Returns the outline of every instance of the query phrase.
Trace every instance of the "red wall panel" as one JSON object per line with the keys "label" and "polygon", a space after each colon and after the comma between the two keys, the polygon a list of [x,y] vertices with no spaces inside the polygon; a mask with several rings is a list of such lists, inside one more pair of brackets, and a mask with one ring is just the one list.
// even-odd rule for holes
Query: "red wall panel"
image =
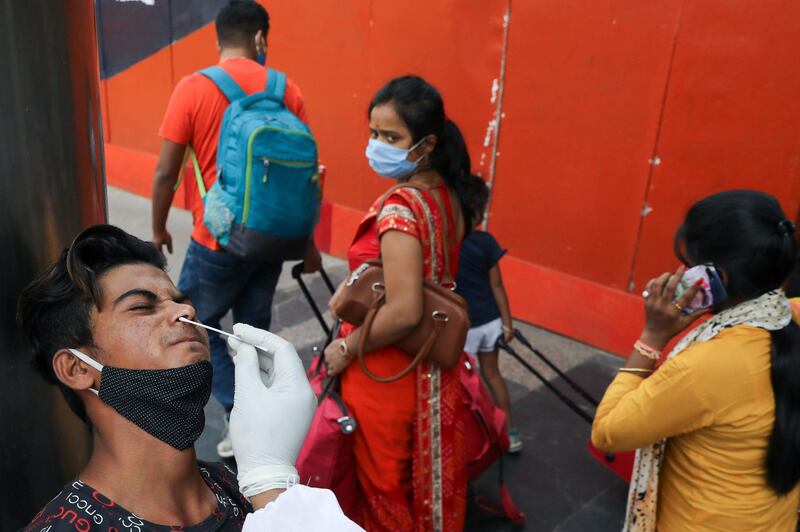
{"label": "red wall panel", "polygon": [[[171,52],[170,48],[166,48],[111,78],[106,80],[108,117],[107,122],[110,127],[111,135],[106,140],[129,149],[158,153],[160,142],[157,136],[157,130],[173,88],[172,75]],[[142,176],[143,180],[153,176]]]}
{"label": "red wall panel", "polygon": [[635,248],[635,240],[646,182],[668,70],[671,48],[678,22],[679,2],[602,1],[589,3],[563,0],[548,2],[514,2],[511,17],[505,90],[497,172],[489,227],[515,257],[616,288],[626,289]]}
{"label": "red wall panel", "polygon": [[[389,78],[411,72],[425,77],[443,92],[448,115],[459,124],[467,140],[476,170],[488,176],[493,152],[497,157],[489,228],[511,252],[503,267],[515,316],[616,352],[626,353],[641,324],[642,309],[638,291],[647,278],[673,266],[670,237],[689,203],[708,193],[733,186],[764,189],[777,195],[793,217],[800,199],[800,53],[800,6],[777,1],[639,2],[628,0],[510,2],[505,0],[388,3],[369,0],[265,1],[272,19],[267,64],[285,71],[303,90],[323,163],[328,167],[323,214],[317,237],[323,248],[342,256],[365,209],[391,183],[372,174],[363,155],[368,137],[366,111],[371,96]],[[214,24],[209,24],[103,82],[108,182],[148,195],[159,142],[157,130],[174,84],[183,76],[217,61]],[[499,146],[495,147],[491,127],[497,109],[496,88],[504,88]],[[504,16],[510,11],[508,41],[504,40]],[[645,202],[654,210],[642,218]]]}
{"label": "red wall panel", "polygon": [[362,163],[362,146],[368,134],[364,116],[368,98],[368,62],[366,56],[370,33],[370,2],[362,0],[325,0],[317,2],[269,2],[271,22],[267,64],[286,72],[299,86],[304,95],[312,129],[318,140],[321,161],[328,169],[325,186],[326,200],[364,210],[363,184],[367,170]]}
{"label": "red wall panel", "polygon": [[[465,9],[455,0],[438,2],[423,11],[414,4],[390,4],[365,0],[327,0],[311,3],[269,2],[271,29],[269,38],[268,65],[285,71],[299,85],[305,97],[312,128],[319,141],[322,162],[328,167],[326,200],[363,211],[390,184],[372,173],[363,154],[368,138],[366,111],[371,97],[391,77],[412,73],[422,76],[442,90],[449,116],[461,126],[477,163],[488,149],[482,145],[486,127],[494,112],[491,96],[492,82],[499,74],[505,1],[495,0]],[[218,55],[213,24],[209,24],[109,80],[108,95],[110,122],[124,124],[124,130],[107,139],[123,147],[158,153],[157,130],[173,86],[185,75],[216,62]]]}
{"label": "red wall panel", "polygon": [[[179,40],[170,46],[171,54],[171,77],[175,86],[185,76],[214,64],[219,53],[216,38],[216,34],[213,24],[209,24]],[[160,123],[160,119],[155,129],[150,134],[157,135],[157,127]],[[167,105],[161,111],[162,116]]]}
{"label": "red wall panel", "polygon": [[460,125],[468,141],[473,155],[479,161],[486,127],[495,110],[490,101],[492,81],[499,74],[503,14],[506,2],[495,0],[475,4],[464,10],[464,4],[454,0],[435,2],[422,9],[415,3],[398,3],[329,0],[315,3],[270,2],[271,30],[268,63],[287,72],[300,86],[306,98],[312,127],[319,141],[322,162],[328,167],[325,195],[327,201],[364,211],[390,183],[371,172],[364,156],[368,135],[366,110],[374,93],[392,77],[411,73],[420,75],[439,88],[444,97],[448,114]]}
{"label": "red wall panel", "polygon": [[800,6],[775,0],[759,2],[719,0],[685,4],[664,113],[662,128],[656,152],[661,162],[654,169],[646,200],[653,210],[645,219],[635,271],[636,290],[640,290],[649,279],[678,264],[672,252],[672,238],[688,207],[699,198],[718,191],[734,188],[755,188],[771,193],[780,199],[790,219],[797,217],[800,198],[800,56]]}

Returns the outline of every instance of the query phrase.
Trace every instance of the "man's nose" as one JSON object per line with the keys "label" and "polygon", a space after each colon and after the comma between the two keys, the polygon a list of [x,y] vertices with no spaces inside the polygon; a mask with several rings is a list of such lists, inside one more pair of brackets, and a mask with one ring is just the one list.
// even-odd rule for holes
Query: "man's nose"
{"label": "man's nose", "polygon": [[191,320],[196,320],[196,311],[194,306],[190,303],[182,302],[184,303],[172,302],[169,309],[169,318],[171,322],[178,322],[179,317],[184,317]]}

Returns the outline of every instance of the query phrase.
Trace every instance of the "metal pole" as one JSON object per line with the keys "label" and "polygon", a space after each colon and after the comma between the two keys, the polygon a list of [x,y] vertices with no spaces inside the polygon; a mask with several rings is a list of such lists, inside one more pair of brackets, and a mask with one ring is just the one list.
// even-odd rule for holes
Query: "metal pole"
{"label": "metal pole", "polygon": [[0,247],[2,259],[0,279],[0,363],[3,384],[0,388],[0,474],[5,486],[0,497],[0,530],[14,530],[26,524],[85,464],[89,447],[87,429],[67,408],[56,388],[45,384],[29,365],[28,354],[21,344],[15,322],[15,309],[19,291],[49,264],[83,227],[106,220],[97,48],[93,0],[67,0],[55,2],[44,0],[0,0],[0,121]]}

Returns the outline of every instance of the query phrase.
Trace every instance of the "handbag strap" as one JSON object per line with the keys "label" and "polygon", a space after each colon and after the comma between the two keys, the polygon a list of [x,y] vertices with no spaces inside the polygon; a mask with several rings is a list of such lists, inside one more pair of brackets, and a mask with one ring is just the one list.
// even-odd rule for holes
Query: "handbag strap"
{"label": "handbag strap", "polygon": [[432,331],[410,364],[403,370],[395,375],[388,377],[381,377],[376,375],[367,368],[365,360],[365,345],[368,335],[378,311],[385,296],[384,290],[375,290],[376,295],[373,301],[362,325],[362,332],[359,339],[357,354],[360,366],[367,376],[376,381],[384,383],[396,381],[407,375],[417,367],[428,355],[435,344],[438,337],[447,320],[437,319],[434,315],[434,322]]}
{"label": "handbag strap", "polygon": [[[375,297],[361,326],[361,332],[357,350],[357,355],[361,368],[371,379],[384,383],[396,381],[410,373],[428,356],[447,320],[438,319],[434,316],[434,325],[430,334],[410,364],[398,374],[388,377],[381,377],[376,375],[367,368],[364,356],[365,343],[382,302],[385,298],[385,290],[374,287]],[[448,214],[440,200],[435,194],[430,193],[436,202],[443,221],[443,256],[444,271],[441,277],[441,284],[454,284],[450,269],[450,251]],[[387,201],[393,193],[403,188],[413,188],[424,193],[429,191],[415,184],[405,183],[394,186],[385,193],[377,209],[376,220],[380,217]],[[435,222],[432,229],[436,230]]]}
{"label": "handbag strap", "polygon": [[[423,193],[429,193],[433,198],[441,215],[443,223],[442,237],[443,247],[443,255],[444,271],[441,277],[441,285],[454,285],[454,280],[451,273],[450,266],[450,232],[448,214],[439,198],[432,192],[418,185],[409,183],[402,183],[392,187],[385,193],[377,210],[376,221],[379,220],[381,214],[389,197],[395,192],[404,188],[410,188],[418,190]],[[434,232],[437,226],[433,222]]]}

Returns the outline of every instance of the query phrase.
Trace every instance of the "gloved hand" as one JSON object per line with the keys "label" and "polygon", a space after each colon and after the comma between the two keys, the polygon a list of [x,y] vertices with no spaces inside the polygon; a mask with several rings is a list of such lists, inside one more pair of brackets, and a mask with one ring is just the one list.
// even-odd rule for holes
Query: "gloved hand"
{"label": "gloved hand", "polygon": [[269,490],[281,488],[287,489],[298,482],[299,478],[294,465],[312,420],[317,402],[309,383],[303,366],[292,344],[272,333],[243,324],[235,324],[232,330],[242,341],[231,338],[227,341],[235,354],[235,381],[234,404],[230,419],[230,437],[237,464],[239,489],[244,496],[251,497]]}

